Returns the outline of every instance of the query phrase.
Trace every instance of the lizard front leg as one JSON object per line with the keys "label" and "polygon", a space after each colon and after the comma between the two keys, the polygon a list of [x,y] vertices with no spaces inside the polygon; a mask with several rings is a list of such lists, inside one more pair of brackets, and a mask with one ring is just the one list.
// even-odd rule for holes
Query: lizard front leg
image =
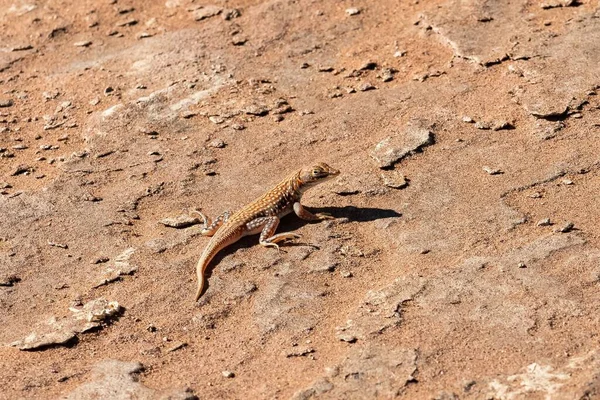
{"label": "lizard front leg", "polygon": [[286,240],[300,238],[300,235],[289,233],[274,234],[279,224],[280,220],[277,216],[269,216],[267,217],[261,217],[249,222],[247,225],[247,231],[251,234],[260,232],[259,244],[265,247],[273,247],[279,250],[278,242]]}
{"label": "lizard front leg", "polygon": [[201,231],[201,235],[206,236],[213,236],[216,232],[228,219],[231,213],[227,211],[217,217],[212,223],[209,217],[197,210],[193,211],[198,214],[202,218],[203,222],[203,226]]}
{"label": "lizard front leg", "polygon": [[304,208],[300,202],[295,202],[293,206],[293,210],[298,217],[304,220],[311,221],[316,221],[334,219],[331,215],[323,213],[314,214]]}

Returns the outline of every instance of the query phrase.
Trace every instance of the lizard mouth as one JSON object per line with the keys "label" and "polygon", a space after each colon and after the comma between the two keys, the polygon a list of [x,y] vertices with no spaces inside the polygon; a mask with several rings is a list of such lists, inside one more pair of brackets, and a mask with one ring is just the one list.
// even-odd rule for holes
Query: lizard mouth
{"label": "lizard mouth", "polygon": [[334,176],[336,176],[340,174],[340,170],[335,169],[331,169],[330,168],[329,175]]}

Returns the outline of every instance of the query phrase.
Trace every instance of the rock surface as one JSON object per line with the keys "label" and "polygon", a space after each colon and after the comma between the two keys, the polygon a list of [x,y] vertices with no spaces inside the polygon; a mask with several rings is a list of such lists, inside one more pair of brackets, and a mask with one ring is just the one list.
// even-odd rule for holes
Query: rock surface
{"label": "rock surface", "polygon": [[[598,286],[600,279],[600,173],[598,136],[600,124],[600,15],[597,2],[560,0],[517,2],[473,0],[339,2],[230,0],[210,3],[189,0],[76,2],[58,0],[52,3],[5,1],[0,6],[0,242],[0,343],[0,361],[0,398],[102,398],[130,393],[143,398],[255,398],[576,399],[599,397]],[[282,219],[277,232],[291,231],[303,237],[278,251],[257,246],[257,236],[246,237],[217,256],[207,272],[208,289],[199,302],[194,304],[195,265],[208,240],[196,225],[199,219],[180,215],[196,208],[212,218],[240,208],[297,168],[322,160],[343,171],[337,179],[311,189],[302,198],[307,209],[332,215],[335,219],[311,224],[290,215]],[[119,303],[119,312],[107,320],[79,311],[101,298]]]}
{"label": "rock surface", "polygon": [[142,364],[134,362],[126,362],[115,360],[105,360],[94,365],[91,372],[89,381],[79,386],[65,396],[60,398],[67,400],[107,399],[122,400],[135,398],[144,399],[161,399],[184,400],[193,400],[199,398],[190,391],[186,389],[160,390],[155,390],[148,387],[138,381],[138,375],[145,370]]}

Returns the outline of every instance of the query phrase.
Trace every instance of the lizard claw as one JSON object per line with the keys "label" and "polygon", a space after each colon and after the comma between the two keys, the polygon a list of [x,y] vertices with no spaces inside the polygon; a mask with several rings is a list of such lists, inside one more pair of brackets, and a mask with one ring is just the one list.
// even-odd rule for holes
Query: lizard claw
{"label": "lizard claw", "polygon": [[319,220],[331,220],[336,218],[327,213],[319,213],[315,215],[317,216]]}
{"label": "lizard claw", "polygon": [[279,245],[275,244],[277,243],[266,242],[262,242],[258,244],[260,244],[265,247],[271,247],[277,249],[279,252],[280,250]]}

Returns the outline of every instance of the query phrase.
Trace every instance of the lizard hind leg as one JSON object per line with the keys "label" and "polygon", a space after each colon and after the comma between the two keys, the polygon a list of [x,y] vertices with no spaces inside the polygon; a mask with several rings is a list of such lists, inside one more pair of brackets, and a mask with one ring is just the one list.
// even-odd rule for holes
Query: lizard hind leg
{"label": "lizard hind leg", "polygon": [[211,223],[211,219],[198,210],[194,210],[193,212],[198,214],[203,220],[203,226],[201,231],[201,235],[206,236],[213,236],[216,232],[228,219],[231,214],[229,211],[226,211],[220,215]]}
{"label": "lizard hind leg", "polygon": [[289,233],[285,233],[275,234],[275,233],[280,221],[277,216],[271,216],[267,217],[262,217],[250,222],[248,227],[250,231],[260,231],[259,244],[265,247],[271,247],[279,249],[278,242],[287,240],[300,238],[300,235]]}

